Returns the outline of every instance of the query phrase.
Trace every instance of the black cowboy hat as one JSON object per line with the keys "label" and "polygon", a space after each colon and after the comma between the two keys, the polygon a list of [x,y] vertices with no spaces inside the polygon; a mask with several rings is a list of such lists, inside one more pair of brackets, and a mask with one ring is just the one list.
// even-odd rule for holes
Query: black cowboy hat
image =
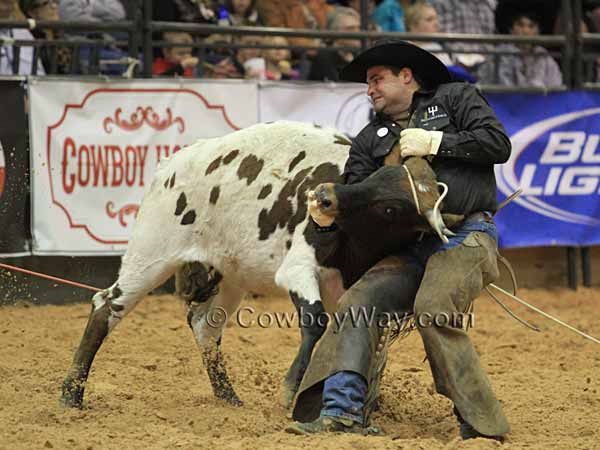
{"label": "black cowboy hat", "polygon": [[339,80],[366,83],[367,71],[372,66],[382,66],[409,67],[427,87],[431,88],[451,81],[450,74],[444,64],[435,56],[431,53],[411,43],[404,41],[397,40],[378,43],[361,53],[341,70]]}

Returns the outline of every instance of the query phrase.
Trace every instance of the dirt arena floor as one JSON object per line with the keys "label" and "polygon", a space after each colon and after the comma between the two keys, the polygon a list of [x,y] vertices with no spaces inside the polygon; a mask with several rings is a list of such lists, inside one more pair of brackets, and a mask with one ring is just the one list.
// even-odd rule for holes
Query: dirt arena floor
{"label": "dirt arena floor", "polygon": [[[600,449],[600,347],[516,305],[514,311],[542,327],[542,333],[531,332],[507,316],[496,304],[484,296],[476,301],[475,326],[470,333],[513,428],[505,445],[481,439],[464,442],[457,439],[458,427],[450,411],[450,402],[432,391],[432,381],[419,336],[415,333],[393,345],[383,386],[380,411],[374,415],[374,423],[384,429],[386,436],[323,435],[312,437],[293,436],[282,431],[289,421],[288,412],[278,404],[279,385],[299,343],[299,330],[252,327],[246,330],[233,323],[225,332],[223,343],[231,376],[246,406],[236,409],[214,399],[193,338],[186,324],[184,306],[171,296],[149,297],[109,336],[96,359],[87,387],[84,410],[63,409],[58,403],[61,383],[84,328],[90,305],[32,306],[24,303],[0,308],[0,449],[8,449],[281,449],[446,449]],[[600,288],[580,289],[576,292],[565,290],[522,289],[521,296],[594,336],[600,336]],[[293,310],[286,299],[262,299],[244,302],[258,311],[280,312]]]}

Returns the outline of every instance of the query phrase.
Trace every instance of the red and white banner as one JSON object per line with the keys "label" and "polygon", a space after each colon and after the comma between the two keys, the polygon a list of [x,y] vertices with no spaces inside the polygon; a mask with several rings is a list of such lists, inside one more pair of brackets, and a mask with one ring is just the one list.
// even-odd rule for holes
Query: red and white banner
{"label": "red and white banner", "polygon": [[33,253],[38,254],[92,255],[97,254],[121,254],[125,249],[143,193],[150,185],[158,161],[200,138],[217,137],[257,122],[257,84],[231,81],[212,82],[205,80],[166,81],[162,80],[112,81],[106,83],[34,79],[29,82],[31,112],[30,123],[32,162],[32,217]]}

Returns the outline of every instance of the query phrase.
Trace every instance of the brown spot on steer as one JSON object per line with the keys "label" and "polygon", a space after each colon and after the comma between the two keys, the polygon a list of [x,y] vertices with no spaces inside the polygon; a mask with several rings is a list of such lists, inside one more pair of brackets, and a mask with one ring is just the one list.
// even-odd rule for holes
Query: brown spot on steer
{"label": "brown spot on steer", "polygon": [[[259,240],[266,240],[276,229],[286,227],[289,233],[293,234],[297,225],[301,223],[306,217],[307,211],[307,191],[324,182],[341,182],[339,167],[331,163],[324,163],[315,168],[311,167],[299,171],[294,177],[285,184],[273,204],[270,210],[264,209],[260,212],[258,220],[259,230]],[[296,196],[297,209],[294,211],[292,200]]]}
{"label": "brown spot on steer", "polygon": [[238,168],[237,173],[239,179],[241,180],[245,178],[248,186],[255,180],[263,168],[264,162],[261,158],[260,160],[254,155],[248,155],[243,159]]}
{"label": "brown spot on steer", "polygon": [[186,196],[184,192],[182,192],[179,197],[177,201],[176,206],[175,215],[177,216],[181,215],[187,206],[187,201]]}
{"label": "brown spot on steer", "polygon": [[219,186],[215,186],[211,189],[209,202],[214,205],[215,204],[217,203],[220,193],[220,188]]}
{"label": "brown spot on steer", "polygon": [[183,217],[181,223],[181,225],[187,225],[192,224],[195,222],[196,216],[195,210],[189,210]]}
{"label": "brown spot on steer", "polygon": [[266,240],[275,231],[277,227],[283,228],[294,213],[291,199],[295,196],[297,188],[306,178],[312,169],[311,167],[299,171],[293,179],[288,181],[283,187],[279,193],[270,210],[264,209],[259,213],[258,221],[259,231],[259,240]]}
{"label": "brown spot on steer", "polygon": [[266,198],[272,191],[272,186],[273,185],[269,184],[265,186],[264,186],[259,193],[258,197],[256,198],[260,199],[258,200]]}
{"label": "brown spot on steer", "polygon": [[223,158],[223,164],[226,165],[233,161],[238,155],[240,151],[238,149],[234,149],[236,150],[233,150],[229,153]]}
{"label": "brown spot on steer", "polygon": [[305,151],[301,151],[289,164],[288,173],[291,173],[292,171],[296,166],[299,163],[306,157],[306,153]]}
{"label": "brown spot on steer", "polygon": [[219,157],[212,161],[208,166],[205,172],[205,175],[208,175],[214,171],[218,168],[219,168],[222,160],[222,156],[219,156]]}
{"label": "brown spot on steer", "polygon": [[165,188],[169,188],[170,190],[173,186],[175,181],[175,173],[173,173],[173,175],[171,177],[166,179],[163,185]]}

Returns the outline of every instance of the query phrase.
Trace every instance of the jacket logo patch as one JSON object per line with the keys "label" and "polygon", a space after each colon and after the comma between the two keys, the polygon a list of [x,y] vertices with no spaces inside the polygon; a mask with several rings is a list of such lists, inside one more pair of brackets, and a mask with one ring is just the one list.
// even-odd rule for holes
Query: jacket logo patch
{"label": "jacket logo patch", "polygon": [[448,117],[447,113],[437,105],[433,105],[428,107],[426,111],[423,112],[423,116],[420,123],[425,123],[435,119],[444,118]]}

